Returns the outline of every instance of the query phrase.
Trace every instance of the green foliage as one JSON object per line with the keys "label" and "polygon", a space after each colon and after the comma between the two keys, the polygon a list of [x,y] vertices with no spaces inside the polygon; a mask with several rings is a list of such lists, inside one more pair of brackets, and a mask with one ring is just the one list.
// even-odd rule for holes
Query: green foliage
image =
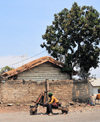
{"label": "green foliage", "polygon": [[12,70],[14,68],[8,67],[10,66],[6,66],[4,67],[0,70],[0,74],[1,74],[8,71]]}
{"label": "green foliage", "polygon": [[63,61],[65,65],[63,69],[63,70],[67,70],[72,72],[75,66],[78,65],[80,69],[80,71],[87,73],[88,73],[91,67],[95,68],[97,67],[99,62],[100,46],[100,16],[99,12],[91,6],[84,6],[82,7],[78,6],[76,2],[72,5],[72,6],[71,10],[66,9],[66,8],[57,14],[54,15],[54,20],[52,23],[52,25],[48,26],[47,27],[45,34],[41,37],[46,41],[41,44],[42,49],[43,48],[45,47],[49,54],[58,60]]}

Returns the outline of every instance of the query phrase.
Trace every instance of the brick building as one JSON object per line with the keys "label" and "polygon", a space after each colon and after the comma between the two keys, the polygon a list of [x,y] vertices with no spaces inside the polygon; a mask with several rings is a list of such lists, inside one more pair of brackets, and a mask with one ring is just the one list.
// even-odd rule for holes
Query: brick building
{"label": "brick building", "polygon": [[[65,104],[73,100],[75,100],[79,99],[83,101],[86,101],[88,98],[89,97],[88,84],[84,82],[75,82],[72,80],[70,80],[70,75],[66,72],[62,72],[61,70],[63,66],[63,64],[62,63],[57,61],[50,57],[46,56],[35,60],[24,65],[16,69],[3,73],[1,77],[4,81],[5,79],[7,80],[5,83],[1,82],[0,85],[0,102],[3,103],[28,103],[34,100],[35,101],[39,95],[39,94],[45,90],[44,85],[45,87],[44,83],[45,79],[48,79],[49,81],[49,86],[50,84],[49,90],[54,93],[54,94],[58,99],[59,97],[60,102],[65,103]],[[43,82],[40,82],[41,81]]]}
{"label": "brick building", "polygon": [[26,64],[16,69],[14,69],[5,73],[2,74],[2,77],[8,79],[19,80],[23,80],[27,81],[31,80],[32,81],[44,81],[45,79],[54,80],[63,80],[70,79],[70,75],[68,73],[64,72],[61,71],[61,69],[63,66],[64,65],[60,62],[59,62],[48,56],[46,56],[41,58],[40,58]]}

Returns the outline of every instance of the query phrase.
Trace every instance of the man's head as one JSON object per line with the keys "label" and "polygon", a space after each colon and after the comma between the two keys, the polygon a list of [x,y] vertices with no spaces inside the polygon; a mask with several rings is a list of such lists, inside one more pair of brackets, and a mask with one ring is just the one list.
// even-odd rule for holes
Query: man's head
{"label": "man's head", "polygon": [[54,93],[48,93],[48,95],[50,98],[53,94]]}

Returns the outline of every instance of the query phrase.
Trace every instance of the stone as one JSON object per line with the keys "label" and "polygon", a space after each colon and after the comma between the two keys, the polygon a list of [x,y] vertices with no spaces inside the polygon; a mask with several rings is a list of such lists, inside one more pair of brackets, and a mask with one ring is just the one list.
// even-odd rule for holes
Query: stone
{"label": "stone", "polygon": [[13,104],[7,104],[7,106],[13,106]]}

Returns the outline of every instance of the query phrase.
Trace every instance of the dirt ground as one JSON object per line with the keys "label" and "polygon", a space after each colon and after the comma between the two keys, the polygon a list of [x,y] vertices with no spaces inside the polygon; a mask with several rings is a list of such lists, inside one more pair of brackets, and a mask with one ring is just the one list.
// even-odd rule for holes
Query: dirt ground
{"label": "dirt ground", "polygon": [[[35,105],[33,104],[21,104],[17,105],[11,104],[0,104],[0,113],[15,112],[29,112],[30,108],[30,105]],[[72,105],[67,106],[69,110],[69,112],[81,112],[89,110],[87,111],[89,111],[100,109],[100,104],[94,105],[96,106],[91,106],[88,104],[81,103],[77,103]],[[46,112],[46,108],[41,106],[38,106],[38,113],[37,111],[38,115],[40,113],[44,114]],[[61,113],[61,111],[59,110],[54,110],[53,108],[53,112],[55,113],[58,112],[56,113]]]}
{"label": "dirt ground", "polygon": [[40,106],[39,106],[38,110],[37,115],[30,115],[29,110],[30,110],[29,107],[31,105],[26,104],[28,105],[16,105],[18,106],[14,105],[10,106],[4,105],[0,105],[0,122],[49,122],[53,121],[58,122],[85,122],[83,121],[88,122],[100,122],[100,105],[92,106],[85,104],[77,104],[69,106],[69,113],[67,114],[61,114],[61,111],[55,110],[52,111],[56,114],[49,116],[45,114],[46,110],[46,108],[44,108]]}

